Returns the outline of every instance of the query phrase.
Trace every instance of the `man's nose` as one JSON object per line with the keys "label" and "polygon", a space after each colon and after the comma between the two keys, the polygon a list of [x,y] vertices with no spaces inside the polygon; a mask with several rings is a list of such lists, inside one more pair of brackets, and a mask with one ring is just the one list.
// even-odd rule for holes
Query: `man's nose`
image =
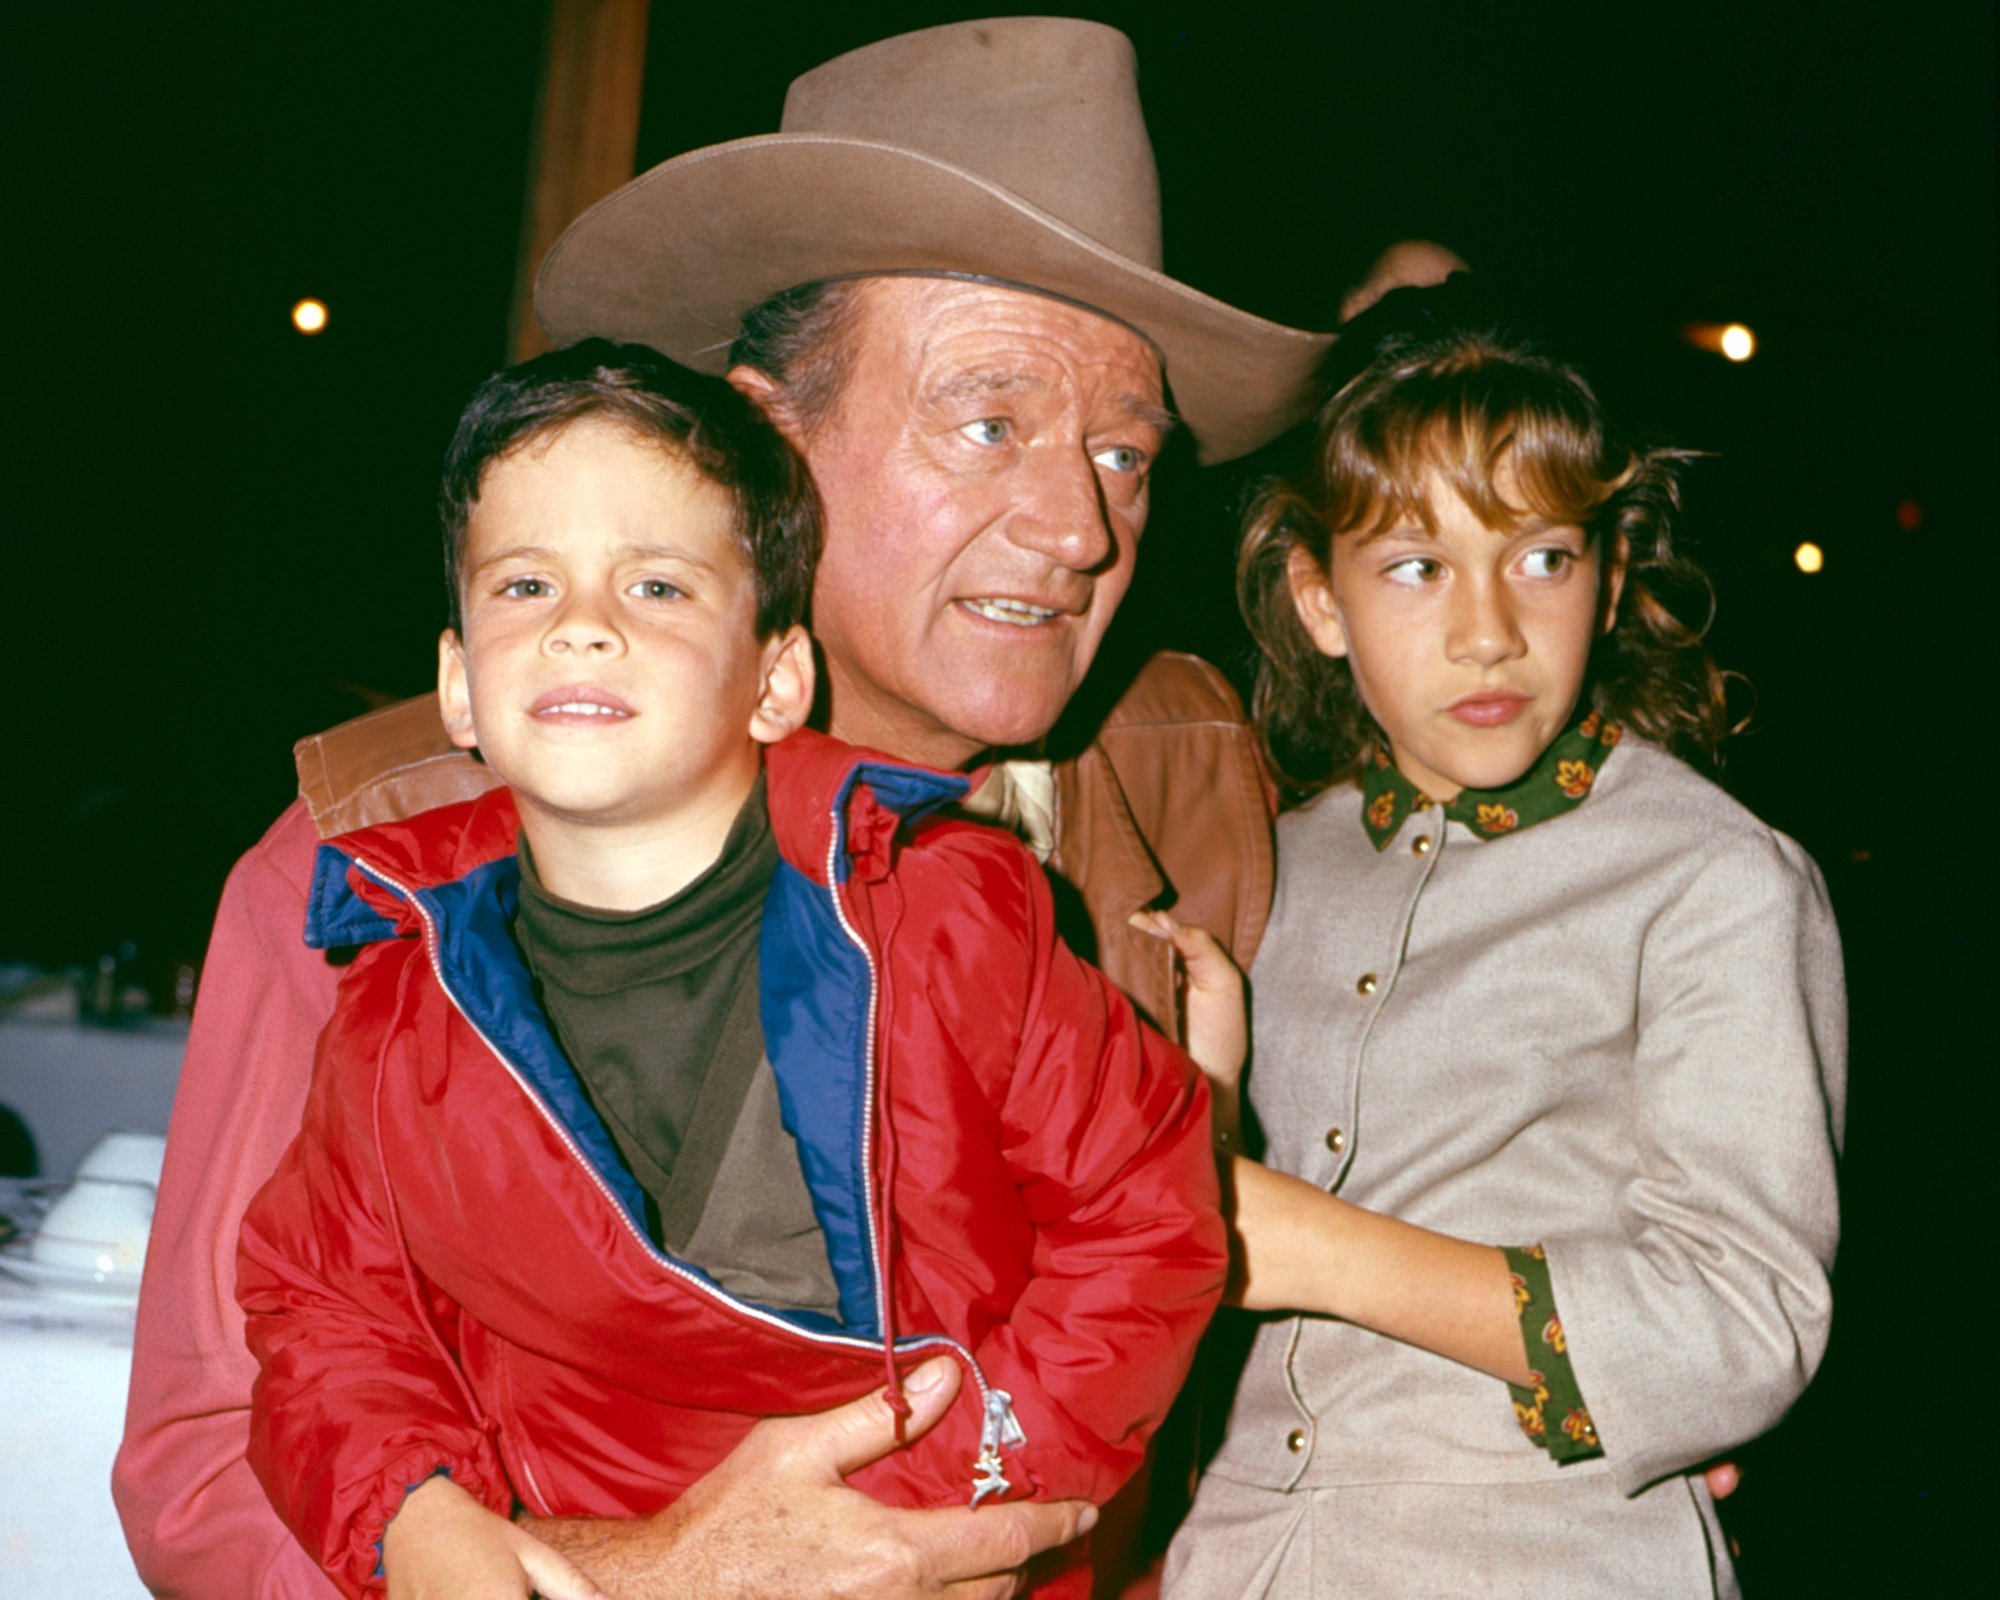
{"label": "man's nose", "polygon": [[615,656],[624,654],[626,642],[609,605],[591,592],[574,592],[563,599],[545,631],[543,647],[548,653],[583,656]]}
{"label": "man's nose", "polygon": [[1007,525],[1010,540],[1072,571],[1091,573],[1105,566],[1116,546],[1096,470],[1088,456],[1079,453],[1073,458],[1051,454],[1050,458],[1035,463],[1033,474],[1014,505]]}
{"label": "man's nose", "polygon": [[1520,656],[1526,648],[1511,595],[1504,581],[1496,576],[1468,575],[1457,585],[1452,598],[1447,646],[1451,659],[1485,667]]}

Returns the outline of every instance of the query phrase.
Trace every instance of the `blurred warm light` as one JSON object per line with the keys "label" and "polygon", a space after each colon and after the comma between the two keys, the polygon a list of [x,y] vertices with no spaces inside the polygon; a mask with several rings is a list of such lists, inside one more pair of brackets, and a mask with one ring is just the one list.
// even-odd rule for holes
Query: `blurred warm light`
{"label": "blurred warm light", "polygon": [[1912,499],[1904,499],[1898,503],[1895,513],[1896,524],[1905,532],[1914,532],[1921,528],[1924,518],[1924,510],[1920,503]]}
{"label": "blurred warm light", "polygon": [[305,298],[297,302],[292,309],[291,319],[294,326],[301,334],[314,335],[323,330],[328,322],[328,311],[323,302],[313,298]]}
{"label": "blurred warm light", "polygon": [[1820,546],[1809,541],[1799,544],[1794,553],[1794,562],[1802,572],[1811,574],[1820,572],[1824,565],[1824,554]]}
{"label": "blurred warm light", "polygon": [[1691,345],[1722,355],[1733,363],[1747,361],[1756,351],[1756,341],[1752,330],[1742,323],[1717,324],[1707,323],[1692,323],[1682,329],[1683,336]]}

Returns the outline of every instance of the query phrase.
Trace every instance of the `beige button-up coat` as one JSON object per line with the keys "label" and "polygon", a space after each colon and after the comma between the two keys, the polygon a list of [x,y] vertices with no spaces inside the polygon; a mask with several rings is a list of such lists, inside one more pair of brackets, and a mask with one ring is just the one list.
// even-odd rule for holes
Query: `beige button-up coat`
{"label": "beige button-up coat", "polygon": [[1575,1370],[1607,1455],[1559,1468],[1522,1436],[1499,1380],[1329,1318],[1275,1319],[1262,1329],[1227,1427],[1167,1570],[1170,1597],[1686,1595],[1735,1592],[1705,1489],[1685,1470],[1770,1428],[1805,1387],[1827,1344],[1844,1085],[1845,1009],[1837,935],[1820,875],[1806,854],[1669,755],[1628,738],[1577,810],[1491,842],[1427,809],[1378,855],[1362,829],[1356,790],[1338,788],[1279,822],[1279,890],[1252,981],[1256,1033],[1249,1094],[1269,1139],[1267,1160],[1362,1205],[1456,1236],[1497,1244],[1543,1243]]}

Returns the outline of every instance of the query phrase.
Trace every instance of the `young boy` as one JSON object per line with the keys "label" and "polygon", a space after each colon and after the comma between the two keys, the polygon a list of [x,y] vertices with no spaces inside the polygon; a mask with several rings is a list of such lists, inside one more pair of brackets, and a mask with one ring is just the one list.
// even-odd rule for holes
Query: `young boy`
{"label": "young boy", "polygon": [[[800,730],[814,698],[810,645],[801,627],[818,539],[815,500],[796,456],[735,392],[640,349],[591,342],[496,375],[473,396],[446,460],[442,507],[455,625],[440,640],[440,705],[454,740],[479,750],[508,788],[323,845],[307,939],[359,947],[324,1036],[302,1134],[245,1218],[238,1283],[259,1365],[249,1456],[282,1515],[346,1593],[440,1581],[458,1595],[593,1592],[507,1517],[650,1515],[701,1478],[760,1416],[824,1410],[949,1352],[969,1377],[951,1413],[923,1438],[849,1480],[888,1503],[934,1506],[1029,1494],[1104,1500],[1132,1470],[1180,1382],[1224,1275],[1204,1089],[1114,989],[1054,940],[1048,887],[1032,858],[1006,834],[927,815],[964,797],[966,778],[908,767]],[[1041,1593],[1088,1592],[1076,1552]]]}

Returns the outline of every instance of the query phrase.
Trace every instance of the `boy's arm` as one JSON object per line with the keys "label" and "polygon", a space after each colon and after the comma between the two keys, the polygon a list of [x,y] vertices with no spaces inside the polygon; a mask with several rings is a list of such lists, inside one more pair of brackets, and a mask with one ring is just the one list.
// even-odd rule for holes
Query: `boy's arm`
{"label": "boy's arm", "polygon": [[112,1475],[114,1497],[139,1574],[156,1596],[194,1600],[311,1600],[335,1592],[281,1524],[244,1458],[254,1363],[246,1347],[234,1291],[237,1234],[244,1207],[273,1170],[300,1123],[316,1038],[332,1008],[338,973],[300,937],[317,833],[303,804],[294,803],[235,867],[223,892],[178,1087],[139,1308],[125,1435]]}
{"label": "boy's arm", "polygon": [[426,959],[418,941],[406,939],[370,948],[350,971],[340,1010],[323,1036],[301,1132],[244,1214],[235,1285],[246,1316],[245,1336],[259,1368],[252,1395],[247,1459],[281,1517],[344,1593],[360,1596],[379,1580],[384,1532],[412,1491],[440,1473],[503,1517],[514,1499],[486,1417],[445,1343],[456,1331],[457,1307],[423,1278],[407,1255],[375,1140],[378,1052],[411,963]]}
{"label": "boy's arm", "polygon": [[1008,1392],[1030,1444],[1028,1458],[1041,1493],[1105,1500],[1132,1474],[1182,1383],[1222,1290],[1227,1261],[1205,1083],[1182,1052],[1140,1021],[1129,1000],[1055,938],[1047,880],[1022,856],[1019,933],[1004,932],[1016,913],[988,895],[997,948],[978,956],[979,993],[964,996],[978,1011],[955,1024],[961,1037],[994,1037],[1000,1016],[1023,1017],[998,1108],[1005,1157],[1035,1230],[1032,1276],[1004,1323],[974,1351],[991,1384]]}

